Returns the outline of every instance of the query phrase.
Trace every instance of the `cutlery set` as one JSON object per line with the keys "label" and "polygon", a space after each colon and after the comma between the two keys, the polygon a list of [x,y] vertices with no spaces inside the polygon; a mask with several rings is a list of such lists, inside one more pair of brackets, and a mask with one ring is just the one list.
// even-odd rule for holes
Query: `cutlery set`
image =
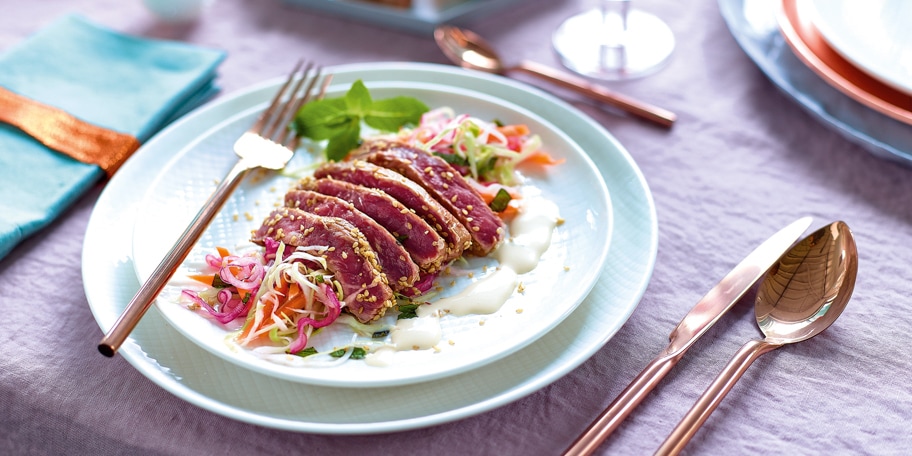
{"label": "cutlery set", "polygon": [[811,218],[804,217],[783,228],[754,250],[698,302],[671,333],[669,345],[646,367],[566,450],[565,455],[587,455],[593,453],[673,367],[693,344],[759,280],[763,278],[756,299],[755,311],[758,324],[767,338],[748,342],[729,362],[657,451],[657,455],[674,455],[680,452],[753,361],[762,354],[788,344],[799,342],[817,335],[832,324],[845,308],[853,291],[857,269],[857,250],[852,233],[844,222],[835,222],[820,229],[792,246],[810,224]]}

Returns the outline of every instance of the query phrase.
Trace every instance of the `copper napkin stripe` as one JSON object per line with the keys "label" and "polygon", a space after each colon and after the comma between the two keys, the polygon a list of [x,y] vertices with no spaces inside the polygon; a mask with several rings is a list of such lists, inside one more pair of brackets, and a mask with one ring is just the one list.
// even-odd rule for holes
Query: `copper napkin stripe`
{"label": "copper napkin stripe", "polygon": [[62,153],[84,163],[95,164],[102,168],[110,178],[129,156],[139,148],[140,142],[133,136],[94,125],[79,119],[60,109],[33,100],[0,87],[0,121],[17,127],[49,148]]}

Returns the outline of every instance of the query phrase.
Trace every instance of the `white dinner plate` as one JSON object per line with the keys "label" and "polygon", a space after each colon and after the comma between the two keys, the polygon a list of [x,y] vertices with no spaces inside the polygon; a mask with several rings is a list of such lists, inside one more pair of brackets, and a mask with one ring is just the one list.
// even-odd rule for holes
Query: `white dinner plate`
{"label": "white dinner plate", "polygon": [[[603,178],[585,152],[559,129],[532,112],[501,99],[473,91],[440,84],[409,81],[365,81],[374,100],[406,95],[420,100],[432,108],[445,107],[483,119],[527,125],[532,133],[539,135],[546,152],[565,162],[528,176],[528,184],[543,198],[556,204],[564,222],[554,230],[553,241],[535,269],[518,277],[522,286],[495,313],[440,317],[439,323],[442,334],[440,343],[422,350],[403,350],[388,354],[381,367],[361,359],[318,368],[300,358],[277,356],[275,360],[257,355],[233,342],[239,326],[236,321],[226,326],[203,316],[203,310],[190,311],[181,295],[182,289],[202,289],[186,277],[199,273],[207,254],[214,254],[216,245],[235,251],[257,249],[248,239],[278,205],[282,205],[285,192],[297,178],[277,173],[257,173],[238,187],[156,302],[157,308],[178,331],[210,352],[248,369],[289,380],[335,387],[371,387],[409,384],[454,375],[496,361],[533,342],[562,321],[580,304],[598,279],[611,242],[611,204]],[[169,162],[146,192],[134,227],[133,262],[139,281],[146,281],[211,193],[216,183],[238,160],[230,151],[233,142],[250,126],[270,101],[268,94],[191,142]],[[454,293],[494,273],[498,263],[492,258],[471,258],[468,266],[457,264],[458,273],[443,274],[436,280],[442,291],[429,302]],[[349,327],[339,322],[309,341],[321,352],[331,352],[342,346],[378,343],[369,336],[359,336]],[[286,167],[288,174],[309,174],[322,153],[316,146],[311,153],[302,149]],[[327,97],[343,96],[353,81],[346,75],[337,76],[327,92]],[[421,318],[436,327],[435,317]]]}
{"label": "white dinner plate", "polygon": [[907,0],[810,0],[809,10],[813,24],[828,43],[845,58],[870,75],[899,90],[912,94],[912,17],[912,3]]}
{"label": "white dinner plate", "polygon": [[[521,350],[478,369],[429,382],[379,388],[342,388],[314,385],[263,375],[214,355],[185,339],[155,311],[148,312],[118,353],[145,376],[185,401],[231,418],[273,428],[335,434],[359,434],[385,432],[429,426],[460,419],[498,407],[537,391],[575,368],[602,347],[627,320],[638,303],[651,277],[657,248],[657,221],[652,198],[641,172],[623,147],[597,123],[568,105],[531,87],[502,78],[439,65],[407,63],[345,65],[332,68],[338,85],[360,78],[367,83],[407,82],[440,84],[493,96],[539,114],[579,145],[591,158],[606,183],[611,199],[612,219],[611,246],[597,282],[578,308],[550,331]],[[139,285],[132,267],[133,225],[144,209],[142,193],[151,186],[157,173],[183,148],[220,124],[268,98],[277,81],[270,82],[219,100],[183,118],[155,137],[128,160],[102,193],[89,222],[83,252],[83,278],[89,305],[102,331],[108,331]]]}

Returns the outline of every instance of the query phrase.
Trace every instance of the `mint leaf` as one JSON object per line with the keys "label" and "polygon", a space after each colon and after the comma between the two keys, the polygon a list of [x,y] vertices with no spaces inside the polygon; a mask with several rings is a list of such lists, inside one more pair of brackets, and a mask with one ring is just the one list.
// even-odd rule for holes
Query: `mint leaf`
{"label": "mint leaf", "polygon": [[349,110],[344,99],[327,99],[306,104],[297,114],[295,120],[295,127],[299,136],[305,136],[317,140],[329,139],[337,135],[352,122],[359,122],[359,119],[348,114]]}
{"label": "mint leaf", "polygon": [[404,126],[419,123],[422,115],[430,109],[425,104],[415,98],[402,96],[378,100],[372,99],[370,92],[361,80],[356,80],[344,96],[335,98],[319,100],[308,103],[299,110],[293,123],[298,135],[316,140],[329,140],[325,150],[326,159],[336,161],[343,160],[351,151],[359,146],[361,141],[360,130],[362,122],[375,129],[385,132],[395,132]]}
{"label": "mint leaf", "polygon": [[420,304],[401,304],[397,306],[400,313],[397,318],[397,320],[406,319],[417,318],[417,309]]}
{"label": "mint leaf", "polygon": [[422,114],[428,111],[428,107],[417,99],[409,97],[394,97],[373,102],[368,113],[363,117],[366,124],[381,131],[394,132],[399,130],[402,126],[412,124],[412,125],[419,124]]}
{"label": "mint leaf", "polygon": [[363,82],[360,79],[355,81],[344,97],[345,102],[348,108],[348,112],[352,115],[361,117],[370,111],[373,101],[369,92]]}
{"label": "mint leaf", "polygon": [[353,150],[357,148],[360,144],[360,121],[355,118],[349,118],[346,124],[338,127],[334,136],[330,137],[324,152],[327,159],[333,161],[341,161]]}

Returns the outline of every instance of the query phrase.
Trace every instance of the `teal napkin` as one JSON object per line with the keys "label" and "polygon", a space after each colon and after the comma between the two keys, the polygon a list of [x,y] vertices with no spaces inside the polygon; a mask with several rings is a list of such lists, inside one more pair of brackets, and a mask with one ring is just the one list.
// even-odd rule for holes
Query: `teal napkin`
{"label": "teal napkin", "polygon": [[[77,15],[67,15],[0,55],[0,86],[18,94],[58,108],[89,123],[134,136],[142,143],[170,122],[211,98],[219,90],[214,84],[217,67],[226,56],[223,51],[198,47],[176,42],[153,40],[124,35],[92,23]],[[106,175],[98,166],[83,163],[47,148],[15,127],[0,123],[0,259],[21,241],[49,224],[86,191]]]}

